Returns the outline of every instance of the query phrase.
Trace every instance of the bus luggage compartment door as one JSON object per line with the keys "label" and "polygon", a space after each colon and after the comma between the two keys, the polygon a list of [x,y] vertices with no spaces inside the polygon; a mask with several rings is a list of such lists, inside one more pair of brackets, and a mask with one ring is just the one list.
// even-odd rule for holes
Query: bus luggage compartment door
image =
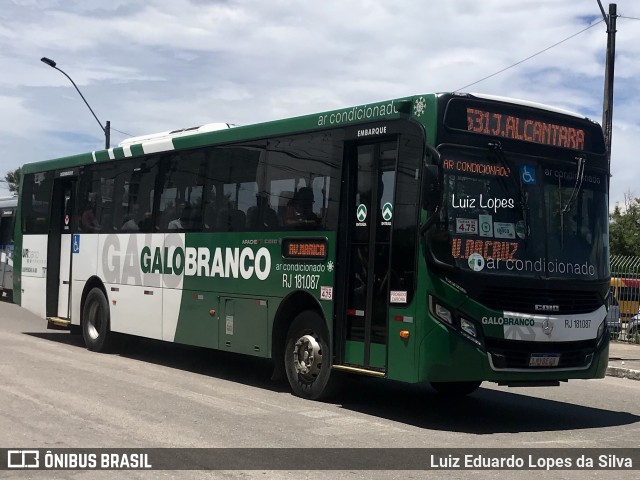
{"label": "bus luggage compartment door", "polygon": [[219,349],[223,350],[263,357],[268,357],[268,301],[263,299],[255,299],[222,297],[220,304],[222,308],[219,326]]}

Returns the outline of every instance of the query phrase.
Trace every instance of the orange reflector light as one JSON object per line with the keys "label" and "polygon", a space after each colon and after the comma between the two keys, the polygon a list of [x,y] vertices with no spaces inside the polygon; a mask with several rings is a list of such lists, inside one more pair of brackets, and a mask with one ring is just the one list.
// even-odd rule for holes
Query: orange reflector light
{"label": "orange reflector light", "polygon": [[401,330],[399,333],[400,338],[405,339],[409,339],[410,335],[410,332],[407,330]]}

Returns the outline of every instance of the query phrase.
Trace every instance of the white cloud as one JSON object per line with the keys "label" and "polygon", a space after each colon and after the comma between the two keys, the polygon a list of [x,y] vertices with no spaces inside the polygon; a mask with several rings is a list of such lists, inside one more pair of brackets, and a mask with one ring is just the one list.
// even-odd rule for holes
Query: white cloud
{"label": "white cloud", "polygon": [[46,127],[46,120],[40,116],[38,112],[26,105],[28,100],[24,98],[0,95],[0,105],[2,105],[2,114],[0,117],[0,131],[4,134],[16,136],[26,136],[35,130],[40,130]]}

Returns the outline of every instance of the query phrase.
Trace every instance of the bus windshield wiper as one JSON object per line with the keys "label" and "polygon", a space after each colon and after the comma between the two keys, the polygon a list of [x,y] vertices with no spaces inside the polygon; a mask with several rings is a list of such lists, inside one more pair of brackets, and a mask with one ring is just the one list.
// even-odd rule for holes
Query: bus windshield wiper
{"label": "bus windshield wiper", "polygon": [[[511,169],[508,164],[507,160],[500,142],[496,141],[494,142],[489,142],[488,146],[491,152],[493,152],[495,156],[503,167],[509,172],[509,176],[513,181],[517,189],[519,196],[519,200],[522,216],[525,223],[525,235],[527,234],[529,229],[528,206],[528,193],[525,193],[522,184],[522,179],[520,178],[516,181],[514,177],[511,174]],[[508,191],[505,184],[502,185],[505,187],[505,192]]]}
{"label": "bus windshield wiper", "polygon": [[[586,159],[580,156],[581,157],[575,157],[578,163],[577,167],[576,180],[571,194],[565,206],[560,209],[560,225],[561,233],[560,231],[561,248],[564,248],[564,218],[567,213],[568,214],[577,200],[583,182]],[[559,204],[562,205],[562,188],[561,179],[558,177],[559,195]]]}
{"label": "bus windshield wiper", "polygon": [[586,160],[584,157],[575,157],[578,163],[577,168],[576,181],[572,192],[568,200],[566,205],[562,209],[562,213],[565,214],[569,212],[575,203],[577,199],[582,186],[584,175],[585,166]]}

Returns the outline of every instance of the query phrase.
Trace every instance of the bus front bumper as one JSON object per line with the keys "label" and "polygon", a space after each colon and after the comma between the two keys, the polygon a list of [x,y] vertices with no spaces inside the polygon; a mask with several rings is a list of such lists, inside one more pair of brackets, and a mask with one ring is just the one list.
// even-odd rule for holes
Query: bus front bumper
{"label": "bus front bumper", "polygon": [[[608,363],[609,342],[607,330],[597,344],[593,340],[590,347],[586,341],[579,345],[553,345],[540,343],[536,345],[530,342],[502,341],[493,342],[489,338],[482,348],[441,325],[432,329],[421,343],[418,354],[419,358],[418,382],[477,381],[490,381],[510,385],[522,384],[541,385],[572,379],[581,379],[604,378]],[[572,362],[554,367],[528,367],[529,358],[533,353],[553,351],[554,348],[565,351],[559,355],[573,358]],[[521,358],[504,362],[500,358],[506,344]]]}

